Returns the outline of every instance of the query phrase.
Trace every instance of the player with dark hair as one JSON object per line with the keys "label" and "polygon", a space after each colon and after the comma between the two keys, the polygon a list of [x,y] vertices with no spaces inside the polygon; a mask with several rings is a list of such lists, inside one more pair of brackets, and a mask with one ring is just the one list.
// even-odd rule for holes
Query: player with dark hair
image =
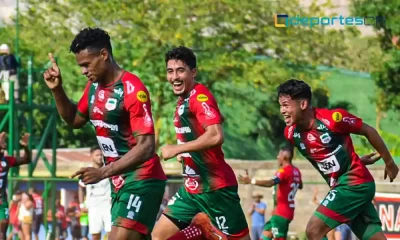
{"label": "player with dark hair", "polygon": [[191,49],[181,46],[166,53],[165,59],[168,81],[172,86],[174,94],[179,97],[174,119],[174,124],[176,132],[178,145],[167,145],[161,148],[162,157],[166,160],[176,157],[182,162],[184,185],[172,198],[163,214],[157,223],[152,234],[153,240],[168,239],[172,240],[197,239],[250,239],[248,226],[240,202],[236,177],[232,169],[225,161],[222,146],[224,139],[222,125],[223,119],[214,96],[206,87],[195,80],[197,74],[196,58]]}
{"label": "player with dark hair", "polygon": [[155,140],[150,98],[147,88],[137,76],[120,68],[113,56],[109,35],[104,30],[97,28],[85,28],[77,34],[71,44],[70,49],[75,55],[77,63],[88,80],[83,95],[77,105],[71,102],[63,89],[61,73],[52,55],[48,54],[53,65],[44,74],[44,78],[47,85],[51,90],[55,99],[57,108],[64,121],[74,128],[80,128],[90,120],[96,131],[97,139],[104,156],[106,166],[101,168],[87,167],[76,172],[71,177],[78,176],[84,184],[91,184],[96,183],[106,178],[111,178],[112,186],[112,219],[113,225],[109,238],[114,240],[133,239],[139,239],[150,234],[156,220],[158,210],[162,200],[165,188],[166,178],[159,159],[155,151]]}
{"label": "player with dark hair", "polygon": [[4,240],[7,239],[7,230],[9,222],[9,207],[7,193],[8,173],[11,167],[14,167],[31,163],[31,154],[29,148],[28,149],[29,134],[24,134],[20,141],[20,143],[24,150],[24,154],[21,158],[16,158],[12,156],[5,156],[5,151],[7,147],[6,140],[6,133],[2,132],[0,135],[0,240]]}
{"label": "player with dark hair", "polygon": [[319,172],[329,185],[331,189],[307,224],[306,235],[309,240],[318,240],[323,238],[329,231],[342,223],[347,223],[359,239],[364,240],[371,239],[375,240],[386,239],[382,231],[379,217],[372,203],[375,193],[375,186],[374,179],[365,165],[373,162],[362,161],[359,156],[355,153],[350,134],[364,135],[385,161],[385,180],[388,175],[391,182],[395,179],[398,173],[398,167],[395,163],[383,140],[375,129],[364,122],[359,118],[342,109],[328,110],[330,109],[313,108],[311,104],[312,94],[310,86],[303,81],[290,79],[277,88],[281,113],[287,126],[285,129],[284,134],[288,141],[297,148],[302,155],[308,159]]}
{"label": "player with dark hair", "polygon": [[289,145],[281,148],[277,157],[280,169],[278,170],[273,178],[266,180],[258,180],[249,177],[247,171],[245,176],[239,175],[238,179],[240,183],[247,184],[251,184],[263,187],[274,187],[273,196],[274,194],[274,210],[271,219],[265,224],[264,228],[263,239],[266,240],[270,239],[285,240],[289,229],[289,223],[293,220],[295,208],[295,197],[297,190],[303,188],[301,173],[299,169],[292,164],[293,154],[293,148]]}

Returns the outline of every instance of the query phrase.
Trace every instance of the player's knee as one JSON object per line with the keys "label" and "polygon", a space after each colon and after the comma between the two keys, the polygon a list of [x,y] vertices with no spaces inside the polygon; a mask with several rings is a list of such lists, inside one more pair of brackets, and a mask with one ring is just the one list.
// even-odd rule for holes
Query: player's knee
{"label": "player's knee", "polygon": [[273,237],[273,235],[271,231],[263,231],[263,235],[267,238],[272,239]]}
{"label": "player's knee", "polygon": [[307,239],[312,240],[318,240],[322,238],[323,237],[319,237],[320,233],[318,228],[310,227],[310,225],[308,225],[306,229],[306,233]]}

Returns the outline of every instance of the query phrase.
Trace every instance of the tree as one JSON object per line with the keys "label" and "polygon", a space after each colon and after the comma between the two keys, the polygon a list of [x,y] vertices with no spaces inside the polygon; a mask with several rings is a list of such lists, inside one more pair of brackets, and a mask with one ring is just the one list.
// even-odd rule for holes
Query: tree
{"label": "tree", "polygon": [[[316,28],[302,27],[274,28],[273,15],[278,12],[291,14],[312,15],[321,14],[326,6],[311,5],[309,9],[299,9],[297,0],[284,4],[262,0],[247,2],[199,0],[189,1],[135,1],[128,3],[114,0],[106,1],[80,1],[76,0],[45,2],[38,0],[25,0],[27,10],[21,13],[21,51],[23,55],[34,54],[38,62],[47,62],[47,52],[53,51],[59,60],[68,94],[81,92],[86,81],[81,77],[73,55],[67,52],[70,42],[79,29],[89,26],[100,26],[111,34],[115,58],[124,68],[137,74],[147,85],[151,94],[158,146],[175,141],[172,117],[176,100],[166,80],[164,55],[172,46],[185,45],[194,49],[198,58],[199,81],[209,86],[216,97],[227,120],[225,127],[227,134],[225,149],[228,157],[252,158],[257,159],[271,157],[279,142],[283,142],[282,129],[283,125],[280,119],[275,90],[277,85],[287,79],[293,77],[306,80],[313,88],[325,88],[323,79],[314,67],[323,63],[333,63],[340,53],[346,50],[346,46],[339,43],[343,41],[343,31],[328,30],[323,32]],[[64,141],[63,146],[79,146],[93,138],[90,128],[83,130],[69,130],[64,124],[58,129]],[[50,102],[50,91],[45,91],[35,101]],[[35,84],[37,89],[45,88],[39,72]],[[237,151],[239,144],[253,146],[247,151]],[[255,60],[254,55],[262,55],[269,60]],[[14,28],[6,28],[7,33],[13,35]],[[37,119],[45,118],[41,113],[36,113]],[[78,100],[81,94],[74,94],[74,100]],[[80,138],[81,142],[73,141]]]}

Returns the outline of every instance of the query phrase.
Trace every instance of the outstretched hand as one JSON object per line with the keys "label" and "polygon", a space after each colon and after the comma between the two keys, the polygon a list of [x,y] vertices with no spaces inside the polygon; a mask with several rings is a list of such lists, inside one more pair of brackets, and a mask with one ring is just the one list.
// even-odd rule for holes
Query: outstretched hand
{"label": "outstretched hand", "polygon": [[103,178],[103,173],[102,168],[101,168],[85,167],[87,168],[82,168],[69,177],[72,178],[79,176],[79,178],[85,185],[90,184],[94,184],[102,180]]}
{"label": "outstretched hand", "polygon": [[372,153],[365,155],[360,158],[363,164],[365,165],[369,165],[373,164],[379,160],[381,159],[381,157],[378,153],[374,152],[373,151]]}
{"label": "outstretched hand", "polygon": [[21,138],[20,140],[20,144],[25,147],[28,146],[29,139],[30,135],[29,133],[25,133]]}
{"label": "outstretched hand", "polygon": [[246,169],[244,175],[240,175],[239,173],[239,176],[237,178],[239,183],[244,184],[250,184],[251,182],[251,180],[249,176],[248,177],[248,172]]}

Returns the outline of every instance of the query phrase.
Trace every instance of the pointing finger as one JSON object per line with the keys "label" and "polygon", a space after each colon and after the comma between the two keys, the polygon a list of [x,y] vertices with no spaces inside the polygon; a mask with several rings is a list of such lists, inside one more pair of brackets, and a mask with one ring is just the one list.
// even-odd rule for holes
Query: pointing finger
{"label": "pointing finger", "polygon": [[48,55],[50,60],[52,64],[52,66],[54,69],[58,69],[57,63],[56,62],[52,53],[49,53]]}
{"label": "pointing finger", "polygon": [[75,177],[83,174],[86,170],[86,168],[82,168],[76,172],[72,175],[71,174],[70,178],[75,178]]}

